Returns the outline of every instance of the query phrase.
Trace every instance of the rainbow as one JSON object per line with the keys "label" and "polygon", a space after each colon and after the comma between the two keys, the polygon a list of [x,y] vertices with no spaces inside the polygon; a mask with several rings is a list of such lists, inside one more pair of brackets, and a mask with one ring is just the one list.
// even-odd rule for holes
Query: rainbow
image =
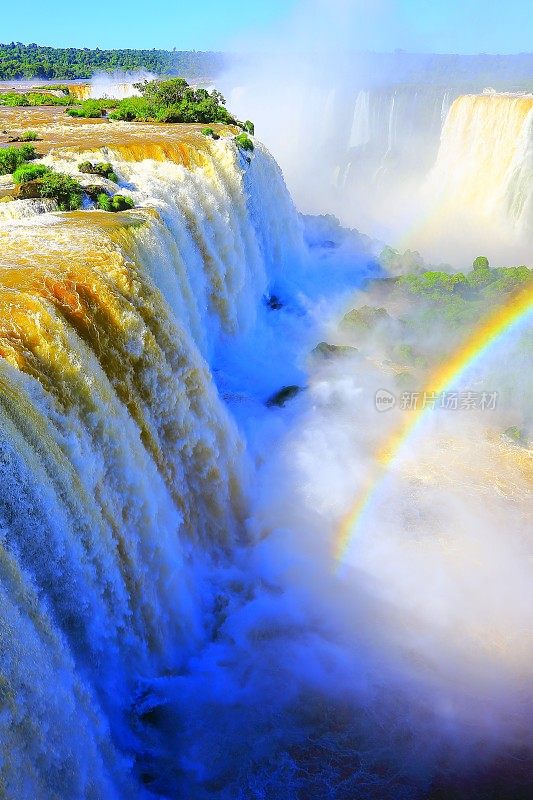
{"label": "rainbow", "polygon": [[[517,326],[533,309],[533,285],[529,284],[526,288],[512,296],[506,303],[491,312],[446,362],[437,369],[430,378],[422,394],[437,396],[443,392],[450,390],[469,368],[485,355],[489,348],[504,335]],[[382,479],[408,440],[432,409],[430,405],[428,407],[406,412],[402,422],[376,454],[375,461],[375,468],[350,510],[342,520],[335,541],[335,557],[337,561],[342,561],[352,539],[360,529],[365,513],[369,508]]]}

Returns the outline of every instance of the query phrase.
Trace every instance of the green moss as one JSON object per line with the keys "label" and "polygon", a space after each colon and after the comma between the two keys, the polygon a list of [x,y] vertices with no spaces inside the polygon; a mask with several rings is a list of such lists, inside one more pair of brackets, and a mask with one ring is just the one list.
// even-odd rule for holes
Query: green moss
{"label": "green moss", "polygon": [[97,198],[97,205],[100,210],[114,213],[128,210],[134,207],[134,201],[129,197],[117,194],[111,197],[105,193],[100,193]]}
{"label": "green moss", "polygon": [[99,163],[94,163],[87,161],[78,164],[78,171],[84,174],[97,175],[112,181],[112,182],[117,183],[118,179],[113,167],[111,163],[107,162]]}

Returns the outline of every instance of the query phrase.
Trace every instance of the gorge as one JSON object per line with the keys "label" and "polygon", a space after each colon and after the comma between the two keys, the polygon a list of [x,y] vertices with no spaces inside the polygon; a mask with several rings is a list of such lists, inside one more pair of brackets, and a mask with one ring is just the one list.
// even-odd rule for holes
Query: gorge
{"label": "gorge", "polygon": [[[381,501],[339,565],[334,554],[339,527],[400,409],[381,416],[373,405],[376,389],[398,393],[407,360],[424,359],[424,341],[444,350],[461,341],[436,325],[417,334],[417,315],[403,295],[387,295],[379,243],[326,217],[300,215],[274,158],[257,138],[252,153],[237,146],[234,126],[213,125],[219,140],[202,134],[202,126],[69,119],[60,108],[1,108],[2,124],[13,138],[38,129],[39,163],[105,189],[113,184],[106,177],[80,175],[80,161],[109,162],[134,209],[114,214],[89,208],[60,213],[52,200],[14,199],[11,175],[0,178],[0,396],[0,632],[0,797],[13,798],[317,798],[476,798],[494,784],[493,798],[526,798],[531,774],[532,641],[526,630],[531,609],[527,527],[529,464],[525,449],[500,434],[508,427],[532,422],[520,389],[527,384],[527,313],[456,388],[507,392],[513,399],[489,416],[478,408],[469,418],[435,420],[391,471]],[[533,220],[533,99],[527,95],[437,95],[431,97],[431,130],[444,131],[426,180],[445,205],[463,198],[462,212],[505,220],[505,231],[530,245]],[[388,96],[389,125],[370,96],[357,94],[341,184],[349,184],[356,162],[368,169],[391,153],[400,98]],[[386,309],[375,329],[344,315],[370,303]],[[295,389],[287,405],[268,402],[286,387]],[[408,348],[390,357],[389,340]]]}

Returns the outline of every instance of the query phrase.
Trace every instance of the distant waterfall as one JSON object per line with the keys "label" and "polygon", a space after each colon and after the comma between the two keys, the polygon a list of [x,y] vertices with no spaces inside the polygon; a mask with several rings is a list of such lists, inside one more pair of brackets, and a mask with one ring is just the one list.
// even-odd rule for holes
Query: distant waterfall
{"label": "distant waterfall", "polygon": [[[17,204],[0,218],[0,459],[0,627],[3,636],[0,651],[0,793],[12,797],[137,798],[143,795],[130,772],[137,735],[128,712],[139,690],[136,681],[177,670],[206,633],[216,600],[201,583],[211,558],[223,558],[244,536],[241,440],[219,397],[208,366],[209,354],[217,335],[239,336],[253,320],[255,309],[272,276],[299,257],[302,241],[300,223],[276,164],[259,144],[250,164],[230,141],[211,142],[197,133],[188,144],[159,149],[149,142],[105,150],[142,208],[122,215],[91,211],[52,216],[47,208]],[[45,161],[74,172],[81,153],[57,149]]]}
{"label": "distant waterfall", "polygon": [[462,96],[455,101],[446,119],[437,160],[428,180],[428,192],[437,197],[443,214],[462,213],[496,224],[501,223],[510,224],[520,235],[533,228],[533,95],[486,94]]}
{"label": "distant waterfall", "polygon": [[455,94],[451,90],[428,87],[410,87],[406,88],[362,90],[358,92],[355,102],[350,136],[345,156],[344,179],[347,189],[351,184],[355,188],[361,177],[373,183],[377,181],[393,182],[405,173],[429,168],[436,155],[442,124]]}

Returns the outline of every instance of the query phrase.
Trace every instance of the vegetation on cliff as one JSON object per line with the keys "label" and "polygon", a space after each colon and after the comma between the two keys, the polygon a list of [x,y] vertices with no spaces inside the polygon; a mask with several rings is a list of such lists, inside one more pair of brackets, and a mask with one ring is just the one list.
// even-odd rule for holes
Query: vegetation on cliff
{"label": "vegetation on cliff", "polygon": [[254,145],[253,143],[246,133],[242,133],[235,137],[235,142],[242,150],[247,151],[254,151]]}
{"label": "vegetation on cliff", "polygon": [[430,270],[417,274],[410,274],[402,276],[395,281],[397,290],[422,298],[426,301],[428,321],[432,314],[442,315],[449,323],[461,325],[468,324],[477,318],[483,309],[503,295],[509,294],[533,280],[533,270],[525,266],[491,268],[486,257],[480,257],[475,260],[471,271],[464,273],[452,273]]}
{"label": "vegetation on cliff", "polygon": [[148,81],[135,85],[142,96],[129,98],[117,103],[115,110],[110,115],[110,119],[129,121],[153,121],[171,123],[216,123],[237,124],[236,120],[225,107],[224,97],[217,90],[196,89],[190,86],[184,78],[173,78],[165,81]]}
{"label": "vegetation on cliff", "polygon": [[128,210],[134,208],[134,203],[131,198],[120,194],[116,194],[112,197],[105,193],[100,193],[97,198],[97,205],[100,210],[111,212],[116,212]]}
{"label": "vegetation on cliff", "polygon": [[[528,284],[533,284],[533,270],[525,266],[491,268],[487,259],[482,257],[476,259],[471,270],[465,273],[450,273],[432,270],[404,275],[394,279],[374,282],[369,296],[380,305],[366,304],[348,311],[341,320],[340,329],[344,337],[354,344],[375,349],[392,364],[416,371],[424,371],[446,354],[496,305],[503,303],[507,297]],[[412,376],[402,372],[404,378]]]}

